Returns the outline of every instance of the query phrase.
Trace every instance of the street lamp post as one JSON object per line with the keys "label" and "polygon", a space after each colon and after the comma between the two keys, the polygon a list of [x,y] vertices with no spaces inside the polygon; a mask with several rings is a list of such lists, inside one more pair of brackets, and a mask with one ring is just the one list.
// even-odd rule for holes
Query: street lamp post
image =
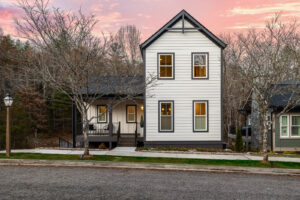
{"label": "street lamp post", "polygon": [[6,134],[6,156],[9,157],[10,157],[11,150],[10,147],[10,106],[11,108],[13,101],[13,99],[8,93],[4,99],[4,103],[7,108],[7,117]]}

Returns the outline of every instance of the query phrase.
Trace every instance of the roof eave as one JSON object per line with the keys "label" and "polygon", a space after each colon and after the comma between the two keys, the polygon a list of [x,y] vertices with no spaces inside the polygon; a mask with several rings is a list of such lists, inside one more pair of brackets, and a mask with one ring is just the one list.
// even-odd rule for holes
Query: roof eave
{"label": "roof eave", "polygon": [[140,45],[140,49],[143,56],[143,50],[149,46],[150,45],[165,32],[168,30],[166,29],[170,27],[174,24],[183,17],[181,16],[184,15],[184,18],[193,23],[193,25],[201,29],[198,30],[203,33],[205,35],[218,46],[223,49],[225,49],[227,45],[228,44],[226,44],[216,36],[200,23],[188,13],[184,10],[183,10],[180,12],[162,27],[145,41]]}

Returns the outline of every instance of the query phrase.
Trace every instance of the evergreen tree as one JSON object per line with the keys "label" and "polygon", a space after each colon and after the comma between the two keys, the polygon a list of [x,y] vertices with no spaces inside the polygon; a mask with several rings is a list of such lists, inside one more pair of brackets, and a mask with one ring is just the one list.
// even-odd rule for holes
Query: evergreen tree
{"label": "evergreen tree", "polygon": [[235,147],[235,151],[239,152],[243,151],[243,146],[242,133],[240,128],[238,128],[236,134]]}

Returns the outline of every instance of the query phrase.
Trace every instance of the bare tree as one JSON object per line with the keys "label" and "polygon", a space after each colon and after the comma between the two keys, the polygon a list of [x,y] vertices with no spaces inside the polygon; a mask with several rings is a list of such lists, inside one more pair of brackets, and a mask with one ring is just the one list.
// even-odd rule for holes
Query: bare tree
{"label": "bare tree", "polygon": [[235,35],[229,34],[223,34],[219,36],[227,45],[223,52],[223,82],[223,90],[224,94],[223,98],[224,106],[223,111],[224,109],[224,123],[225,141],[227,141],[226,139],[230,130],[230,128],[233,124],[236,128],[237,127],[242,125],[242,121],[240,113],[238,111],[240,107],[246,100],[249,95],[249,91],[251,90],[251,86],[246,83],[243,77],[243,74],[240,73],[238,62],[240,59],[242,53],[242,49],[238,45]]}
{"label": "bare tree", "polygon": [[[299,24],[295,21],[288,23],[282,23],[279,19],[279,15],[276,15],[274,19],[266,23],[266,27],[262,31],[250,30],[244,35],[239,33],[238,37],[237,44],[239,53],[239,57],[234,61],[239,68],[240,73],[242,74],[245,82],[254,89],[253,91],[257,105],[256,109],[259,114],[260,126],[262,130],[262,147],[264,154],[264,161],[268,161],[267,144],[267,134],[271,125],[267,119],[267,115],[272,97],[275,95],[286,93],[288,88],[290,94],[299,94],[299,87],[296,86],[300,83],[295,84],[295,87],[289,87],[283,90],[278,84],[284,81],[292,79],[299,80],[299,76],[294,72],[299,70],[299,49],[300,39],[297,30]],[[295,104],[297,100],[295,99],[296,95],[290,95],[288,102],[282,112],[284,112],[291,108],[293,104]]]}
{"label": "bare tree", "polygon": [[[114,70],[109,64],[111,59],[107,54],[107,41],[105,37],[100,39],[92,35],[92,31],[96,23],[94,16],[85,16],[80,11],[76,14],[69,12],[62,11],[58,8],[48,9],[48,1],[40,0],[36,0],[31,3],[26,0],[20,0],[19,5],[25,14],[21,21],[16,21],[17,27],[22,36],[28,39],[34,47],[38,54],[35,69],[35,73],[40,75],[37,77],[44,81],[52,87],[65,94],[73,101],[81,115],[83,120],[84,152],[85,156],[89,154],[88,147],[88,125],[94,118],[88,118],[87,112],[94,101],[107,94],[97,92],[104,88],[115,93],[124,90],[123,85],[131,85],[130,89],[135,92],[125,94],[126,98],[133,96],[137,93],[143,91],[143,88],[135,88],[136,75],[138,72],[131,72],[134,74],[122,73],[122,58]],[[129,48],[132,53],[131,60],[134,60],[137,53]],[[119,77],[117,84],[114,77]],[[128,67],[133,66],[128,63]]]}

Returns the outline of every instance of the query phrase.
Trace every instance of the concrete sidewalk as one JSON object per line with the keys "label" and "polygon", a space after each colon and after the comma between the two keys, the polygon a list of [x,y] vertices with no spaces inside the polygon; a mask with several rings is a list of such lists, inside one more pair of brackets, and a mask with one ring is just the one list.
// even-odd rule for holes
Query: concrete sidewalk
{"label": "concrete sidewalk", "polygon": [[269,175],[296,176],[300,176],[300,169],[288,169],[272,168],[246,167],[224,166],[195,165],[181,164],[171,164],[149,163],[140,163],[118,162],[94,161],[70,161],[48,160],[41,160],[19,159],[0,159],[0,166],[21,166],[44,167],[72,167],[95,168],[122,169],[128,169],[151,170],[156,170],[179,171],[207,172],[212,173],[212,172],[223,173],[241,173],[246,174]]}
{"label": "concrete sidewalk", "polygon": [[[198,153],[188,152],[184,153],[164,152],[157,152],[139,151],[135,151],[136,147],[117,147],[110,151],[108,150],[90,150],[90,155],[104,155],[121,156],[144,157],[152,157],[175,158],[181,158],[204,159],[209,159],[232,160],[262,160],[262,156],[252,156],[246,153],[242,154],[228,153],[219,153],[211,152],[213,153],[205,152]],[[14,153],[31,153],[54,154],[67,154],[78,155],[83,154],[83,150],[77,149],[45,149],[39,148],[37,149],[11,150]],[[294,162],[300,163],[300,158],[278,157],[269,157],[270,162],[271,161]],[[0,153],[5,153],[5,151],[0,151]]]}

